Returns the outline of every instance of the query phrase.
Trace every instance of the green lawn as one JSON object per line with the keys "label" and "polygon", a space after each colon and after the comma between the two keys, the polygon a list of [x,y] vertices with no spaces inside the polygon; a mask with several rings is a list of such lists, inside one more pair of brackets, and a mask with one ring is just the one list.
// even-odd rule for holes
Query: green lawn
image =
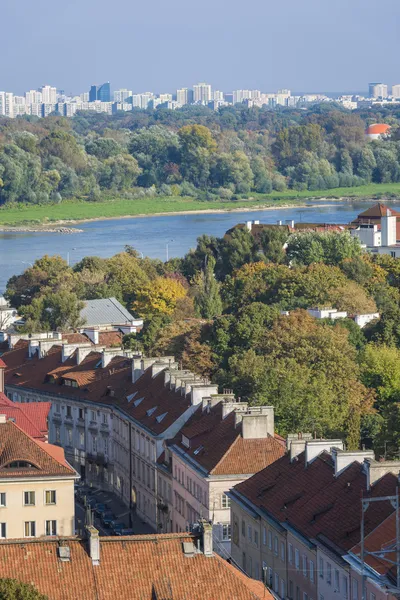
{"label": "green lawn", "polygon": [[385,195],[400,198],[400,183],[394,184],[372,184],[355,188],[341,188],[313,192],[307,191],[297,192],[293,190],[282,192],[274,192],[268,195],[254,194],[254,198],[246,200],[226,201],[201,201],[190,198],[174,197],[160,197],[131,200],[107,198],[103,201],[94,203],[76,200],[65,201],[57,205],[19,205],[8,208],[0,207],[0,225],[5,226],[31,225],[54,222],[64,220],[84,220],[96,218],[115,218],[124,216],[147,215],[159,213],[183,212],[197,210],[230,210],[240,208],[262,208],[268,206],[277,206],[291,204],[298,204],[308,199],[350,197],[359,198],[375,198],[380,195]]}

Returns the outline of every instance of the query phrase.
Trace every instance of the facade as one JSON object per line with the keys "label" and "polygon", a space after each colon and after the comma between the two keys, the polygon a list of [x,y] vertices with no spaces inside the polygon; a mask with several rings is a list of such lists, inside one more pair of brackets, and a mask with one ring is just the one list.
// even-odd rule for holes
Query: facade
{"label": "facade", "polygon": [[74,519],[74,481],[80,477],[66,461],[62,449],[32,438],[15,423],[2,413],[0,407],[0,439],[1,443],[0,462],[0,538],[24,538],[62,535],[73,535],[75,530]]}
{"label": "facade", "polygon": [[133,93],[132,90],[125,89],[122,89],[114,91],[114,102],[121,103],[125,103],[127,99],[131,97]]}
{"label": "facade", "polygon": [[41,87],[41,101],[43,104],[52,105],[54,106],[57,102],[57,89],[54,87],[48,85]]}
{"label": "facade", "polygon": [[392,98],[396,100],[399,100],[400,98],[400,84],[396,84],[392,86]]}
{"label": "facade", "polygon": [[388,87],[386,84],[382,83],[370,83],[369,86],[369,98],[380,99],[378,98],[383,99],[388,97]]}
{"label": "facade", "polygon": [[111,95],[111,91],[110,82],[106,82],[98,86],[92,85],[89,92],[89,102],[91,103],[97,101],[109,103],[112,100]]}
{"label": "facade", "polygon": [[203,104],[208,104],[212,99],[212,94],[211,85],[204,83],[200,83],[193,86],[193,102]]}
{"label": "facade", "polygon": [[[296,600],[331,600],[335,598],[361,600],[361,585],[355,564],[359,558],[360,524],[361,512],[360,497],[377,498],[392,494],[396,488],[396,481],[400,468],[399,461],[378,462],[374,460],[372,451],[346,452],[340,440],[316,440],[292,437],[287,440],[289,454],[229,491],[232,504],[232,559],[250,576],[263,579],[278,598]],[[365,532],[368,537],[389,518],[393,519],[394,508],[387,502],[373,502],[368,509],[368,516],[365,521]],[[368,589],[378,598],[392,598],[387,572],[384,578],[374,578]],[[393,539],[393,529],[385,538],[388,543]]]}

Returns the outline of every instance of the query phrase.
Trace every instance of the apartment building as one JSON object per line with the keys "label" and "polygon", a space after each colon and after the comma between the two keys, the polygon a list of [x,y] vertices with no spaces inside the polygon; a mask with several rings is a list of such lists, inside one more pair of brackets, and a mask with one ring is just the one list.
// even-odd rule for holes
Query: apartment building
{"label": "apartment building", "polygon": [[[292,437],[287,440],[288,453],[252,477],[235,487],[228,494],[231,499],[232,543],[232,558],[247,574],[264,580],[279,598],[288,598],[292,600],[332,600],[336,598],[361,600],[361,584],[359,574],[353,565],[361,559],[355,550],[360,541],[361,496],[375,498],[395,493],[400,466],[398,461],[378,462],[374,460],[372,451],[346,452],[340,440],[314,440],[304,437],[296,440]],[[365,525],[365,534],[369,535],[393,513],[394,507],[388,502],[373,502],[368,509]],[[390,584],[387,577],[380,580],[379,598],[391,599]],[[376,578],[372,585],[376,588]],[[368,600],[374,600],[373,594]]]}
{"label": "apartment building", "polygon": [[208,389],[209,396],[203,393],[207,390],[201,389],[202,400],[201,407],[182,428],[176,438],[167,444],[166,454],[170,456],[170,467],[173,479],[173,526],[175,532],[190,530],[193,524],[201,517],[213,523],[214,549],[227,559],[231,554],[230,498],[226,494],[231,488],[284,455],[285,451],[285,442],[274,433],[274,407],[249,407],[247,403],[236,401],[233,394],[228,393],[221,395],[217,394],[217,390]]}
{"label": "apartment building", "polygon": [[73,535],[75,530],[74,521],[74,481],[80,477],[66,460],[62,449],[32,438],[12,420],[7,419],[6,415],[2,414],[0,409],[0,538],[23,538],[62,535]]}

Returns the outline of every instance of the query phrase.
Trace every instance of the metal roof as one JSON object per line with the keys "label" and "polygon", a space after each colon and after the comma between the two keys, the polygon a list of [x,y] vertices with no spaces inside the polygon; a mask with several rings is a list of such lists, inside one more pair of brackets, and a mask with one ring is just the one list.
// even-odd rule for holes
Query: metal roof
{"label": "metal roof", "polygon": [[116,325],[128,324],[136,320],[122,305],[116,298],[112,297],[110,298],[88,300],[84,301],[85,305],[80,314],[81,318],[85,320],[85,326]]}

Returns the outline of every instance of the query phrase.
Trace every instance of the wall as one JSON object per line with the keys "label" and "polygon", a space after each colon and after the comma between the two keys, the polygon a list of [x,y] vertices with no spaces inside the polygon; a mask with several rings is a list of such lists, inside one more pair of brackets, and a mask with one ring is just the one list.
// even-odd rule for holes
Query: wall
{"label": "wall", "polygon": [[[75,512],[74,503],[74,480],[58,480],[51,478],[44,478],[40,481],[25,480],[25,482],[0,480],[0,492],[6,492],[6,507],[0,507],[0,523],[6,523],[6,538],[24,538],[24,522],[29,521],[36,521],[36,538],[46,534],[45,520],[57,520],[57,535],[66,536],[74,535],[75,529],[74,516]],[[45,490],[56,490],[56,505],[50,505],[45,504]],[[35,491],[35,506],[24,506],[24,492]]]}
{"label": "wall", "polygon": [[[309,600],[317,598],[317,553],[315,547],[311,548],[298,537],[293,535],[289,530],[287,534],[288,558],[288,597],[297,598],[298,590],[300,591],[300,598],[303,600],[305,593]],[[296,555],[299,559],[299,563],[297,562]]]}
{"label": "wall", "polygon": [[350,599],[350,570],[348,565],[344,565],[340,558],[336,560],[332,553],[328,554],[319,547],[317,549],[317,575],[318,595],[326,600],[338,600],[338,598],[345,600]]}

